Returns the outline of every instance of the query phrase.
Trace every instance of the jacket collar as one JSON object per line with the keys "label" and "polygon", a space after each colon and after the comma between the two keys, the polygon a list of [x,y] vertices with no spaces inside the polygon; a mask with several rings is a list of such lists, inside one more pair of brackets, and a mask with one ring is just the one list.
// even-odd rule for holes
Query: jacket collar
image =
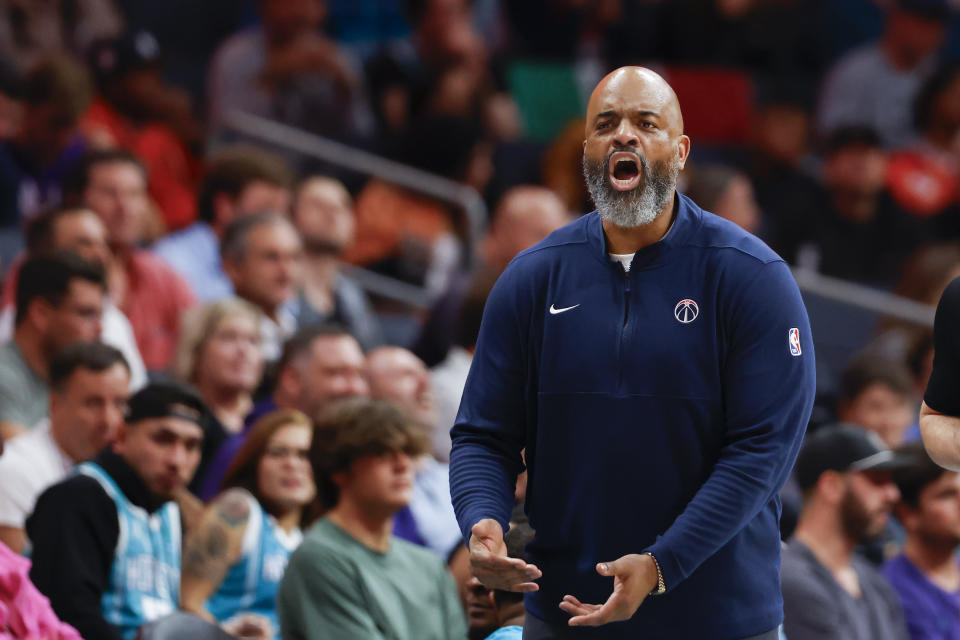
{"label": "jacket collar", "polygon": [[113,480],[131,503],[144,509],[149,513],[153,513],[165,504],[167,500],[156,495],[151,492],[137,473],[126,461],[123,457],[115,453],[107,447],[93,461],[111,476]]}
{"label": "jacket collar", "polygon": [[[685,245],[693,233],[700,224],[702,219],[702,211],[691,199],[675,191],[674,206],[674,220],[672,226],[666,235],[659,241],[641,249],[636,252],[631,269],[652,266],[658,262],[658,258],[664,255],[669,249]],[[598,212],[594,211],[589,214],[590,218],[587,222],[587,234],[592,253],[604,262],[610,262],[609,253],[601,219]]]}

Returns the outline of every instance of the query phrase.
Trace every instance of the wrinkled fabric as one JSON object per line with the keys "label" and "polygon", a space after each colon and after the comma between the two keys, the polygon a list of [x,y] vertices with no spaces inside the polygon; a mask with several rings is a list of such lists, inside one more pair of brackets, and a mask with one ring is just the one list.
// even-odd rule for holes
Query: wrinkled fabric
{"label": "wrinkled fabric", "polygon": [[60,621],[54,613],[47,598],[38,591],[28,578],[28,573],[31,565],[30,561],[14,553],[0,542],[0,640],[26,639],[35,640],[83,640],[78,632],[71,626]]}

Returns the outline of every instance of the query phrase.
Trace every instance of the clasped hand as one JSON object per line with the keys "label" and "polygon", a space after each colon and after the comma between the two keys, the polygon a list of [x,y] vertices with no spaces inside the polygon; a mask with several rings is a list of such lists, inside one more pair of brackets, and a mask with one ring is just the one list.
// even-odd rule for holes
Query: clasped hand
{"label": "clasped hand", "polygon": [[[613,592],[604,604],[585,604],[573,595],[565,595],[558,607],[572,616],[567,623],[571,626],[598,626],[631,618],[646,597],[657,585],[657,570],[653,559],[648,555],[628,554],[614,561],[598,563],[596,570],[601,575],[614,578]],[[535,565],[529,564],[520,559],[508,557],[500,524],[492,519],[480,520],[472,529],[469,548],[471,568],[475,577],[488,588],[502,590],[522,592],[535,591],[540,587],[533,581],[541,577],[542,573]]]}

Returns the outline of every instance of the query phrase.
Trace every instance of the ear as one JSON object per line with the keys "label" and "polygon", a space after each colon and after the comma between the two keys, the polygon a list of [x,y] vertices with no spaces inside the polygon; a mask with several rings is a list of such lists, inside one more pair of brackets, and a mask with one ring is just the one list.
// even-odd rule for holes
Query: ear
{"label": "ear", "polygon": [[276,389],[283,398],[299,398],[302,387],[301,373],[295,364],[289,364],[279,372],[276,384]]}
{"label": "ear", "polygon": [[691,142],[689,137],[685,135],[681,135],[678,140],[678,157],[680,166],[680,170],[684,168],[691,148]]}
{"label": "ear", "polygon": [[834,471],[829,470],[822,473],[817,482],[816,488],[818,493],[827,501],[832,504],[836,504],[841,502],[846,491],[847,481],[844,475]]}
{"label": "ear", "polygon": [[242,278],[241,270],[238,264],[234,260],[233,258],[224,258],[222,261],[222,265],[224,272],[235,287]]}
{"label": "ear", "polygon": [[29,303],[26,317],[27,321],[33,326],[38,329],[40,333],[46,333],[49,329],[55,309],[50,302],[42,298],[35,298]]}
{"label": "ear", "polygon": [[330,475],[330,478],[342,493],[343,486],[347,483],[348,472],[344,471],[339,471],[341,472],[336,472]]}
{"label": "ear", "polygon": [[906,504],[903,500],[899,500],[895,506],[894,504],[893,512],[895,516],[900,522],[908,533],[912,532],[917,527],[919,518],[918,510]]}
{"label": "ear", "polygon": [[213,222],[212,226],[216,229],[221,230],[225,229],[234,219],[236,214],[236,209],[233,198],[225,193],[221,192],[214,195],[212,202],[213,218]]}
{"label": "ear", "polygon": [[116,437],[112,444],[112,448],[115,454],[121,455],[125,452],[128,436],[128,432],[129,426],[123,422],[117,432]]}

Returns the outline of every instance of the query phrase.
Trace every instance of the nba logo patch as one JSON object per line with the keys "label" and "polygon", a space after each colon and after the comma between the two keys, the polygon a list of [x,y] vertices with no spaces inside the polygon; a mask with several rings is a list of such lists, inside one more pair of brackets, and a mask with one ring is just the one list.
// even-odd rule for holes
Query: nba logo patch
{"label": "nba logo patch", "polygon": [[799,332],[798,328],[790,328],[788,334],[788,341],[790,354],[795,357],[800,356],[802,352],[800,342]]}

